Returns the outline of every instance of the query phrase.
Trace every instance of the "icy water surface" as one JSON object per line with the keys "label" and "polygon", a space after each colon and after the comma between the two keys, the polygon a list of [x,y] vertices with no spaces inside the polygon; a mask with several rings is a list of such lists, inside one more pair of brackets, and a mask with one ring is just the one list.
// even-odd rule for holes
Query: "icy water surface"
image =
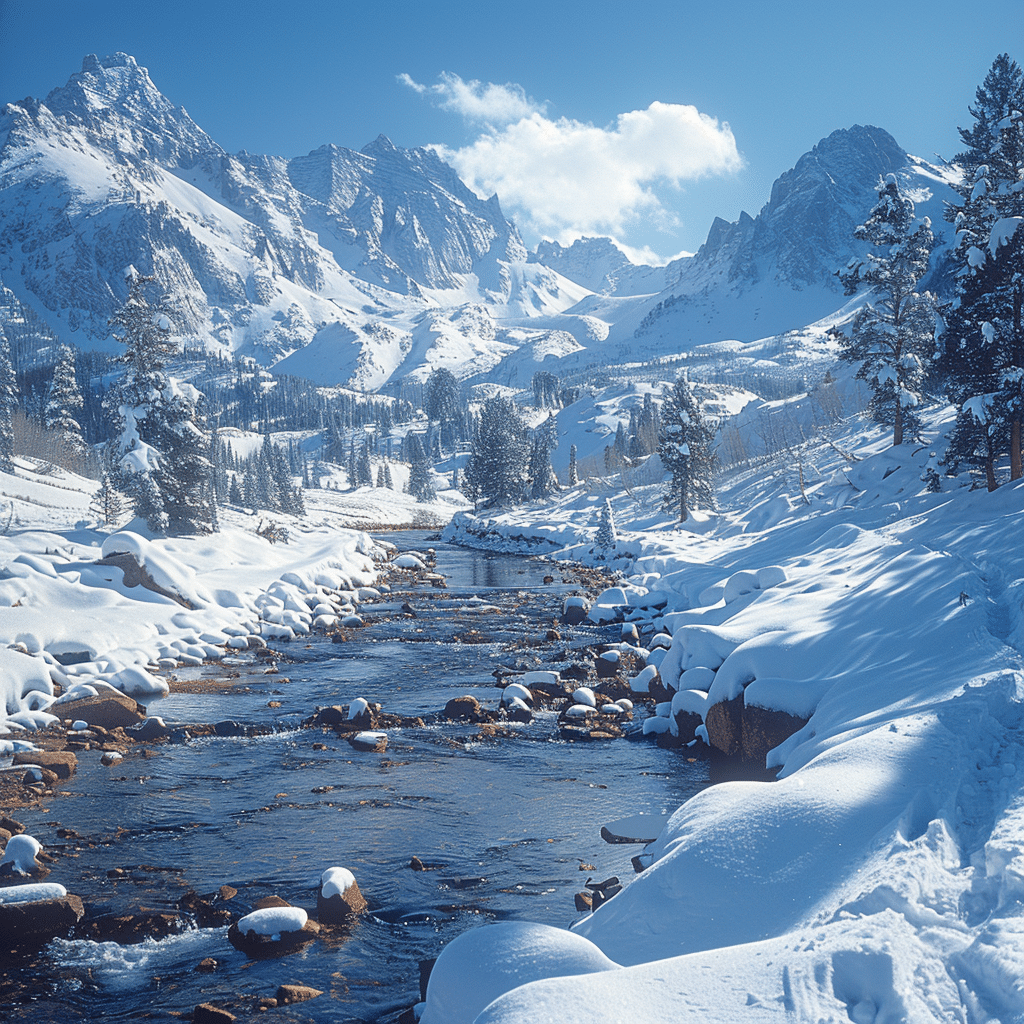
{"label": "icy water surface", "polygon": [[[261,897],[274,894],[307,909],[315,908],[318,877],[330,865],[351,868],[372,908],[344,943],[320,940],[285,958],[252,961],[229,945],[223,929],[204,929],[134,946],[58,941],[21,973],[32,981],[33,1001],[8,1008],[12,1019],[39,1021],[170,1019],[202,1002],[224,1003],[243,1017],[282,983],[308,984],[326,993],[315,1001],[270,1011],[275,1021],[390,1021],[418,999],[419,960],[432,958],[457,933],[488,921],[519,918],[566,926],[576,918],[572,896],[587,878],[632,877],[630,858],[640,848],[604,844],[599,826],[623,816],[670,811],[707,783],[706,767],[642,741],[569,745],[555,739],[554,713],[542,714],[516,738],[462,745],[473,729],[450,725],[392,732],[386,754],[359,754],[331,733],[296,728],[316,707],[362,697],[409,716],[439,710],[451,696],[469,693],[496,705],[495,666],[558,653],[567,645],[528,646],[546,633],[568,587],[553,564],[438,545],[438,569],[448,576],[448,590],[408,594],[417,616],[378,620],[342,645],[317,638],[285,648],[301,662],[281,666],[282,676],[247,680],[250,690],[171,696],[151,709],[169,720],[274,724],[276,733],[256,738],[213,738],[155,747],[150,758],[133,757],[108,770],[86,752],[70,790],[46,812],[23,812],[22,821],[48,847],[67,847],[50,878],[82,896],[93,913],[172,909],[188,887],[204,895],[227,883],[239,890],[232,908],[244,913]],[[426,546],[425,534],[391,535],[401,548]],[[574,629],[569,648],[611,633]],[[503,608],[499,614],[474,612],[473,596]],[[422,873],[408,869],[412,854],[439,867]],[[195,972],[204,957],[218,960],[215,973]],[[472,628],[489,642],[460,643]],[[74,828],[83,838],[69,842],[57,829]],[[106,877],[115,866],[128,869],[123,878]]]}

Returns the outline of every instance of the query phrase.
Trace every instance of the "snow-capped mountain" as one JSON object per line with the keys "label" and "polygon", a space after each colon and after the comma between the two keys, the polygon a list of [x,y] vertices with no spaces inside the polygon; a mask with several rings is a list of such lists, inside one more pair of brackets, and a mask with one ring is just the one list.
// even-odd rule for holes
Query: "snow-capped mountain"
{"label": "snow-capped mountain", "polygon": [[615,342],[641,340],[646,351],[679,351],[695,344],[725,340],[750,341],[796,329],[829,315],[845,302],[835,271],[865,249],[852,235],[877,200],[875,187],[886,174],[896,173],[916,203],[918,216],[930,216],[937,229],[942,222],[943,203],[954,196],[949,186],[953,173],[906,154],[889,133],[878,127],[858,125],[831,133],[774,182],[769,200],[755,218],[744,213],[732,224],[716,217],[705,242],[693,257],[676,261],[666,268],[671,283],[652,308],[619,321],[609,340]]}
{"label": "snow-capped mountain", "polygon": [[[6,105],[0,118],[0,275],[60,335],[84,347],[105,347],[109,315],[124,298],[121,272],[128,263],[155,275],[175,299],[182,335],[210,348],[252,354],[271,364],[310,343],[321,331],[350,350],[333,360],[337,372],[321,369],[319,377],[374,388],[404,362],[418,318],[427,310],[474,300],[520,316],[561,311],[586,293],[546,268],[526,266],[526,250],[514,226],[503,217],[496,197],[482,201],[430,150],[399,150],[382,136],[359,152],[328,145],[295,159],[227,153],[180,108],[167,101],[131,56],[118,54],[105,58],[87,57],[80,72],[42,101],[28,100]],[[403,320],[388,331],[380,327],[381,315]]]}
{"label": "snow-capped mountain", "polygon": [[665,268],[634,264],[609,237],[585,237],[576,240],[568,247],[561,246],[557,241],[542,240],[530,259],[553,269],[563,276],[598,294],[629,296],[661,292],[668,282]]}
{"label": "snow-capped mountain", "polygon": [[585,238],[565,247],[547,241],[529,255],[514,225],[504,218],[497,196],[482,200],[431,149],[400,150],[382,135],[359,152],[329,145],[295,158],[228,153],[161,93],[131,56],[86,57],[81,71],[43,100],[11,102],[0,111],[0,279],[63,340],[85,348],[111,348],[108,319],[126,295],[121,273],[128,264],[157,277],[178,309],[178,331],[187,343],[222,352],[243,354],[318,382],[376,390],[392,380],[446,366],[463,378],[526,382],[540,365],[557,371],[658,355],[724,339],[749,341],[804,326],[836,310],[844,301],[833,273],[856,250],[851,233],[873,204],[878,176],[893,171],[904,176],[926,208],[937,207],[945,193],[944,173],[905,154],[886,131],[860,126],[831,134],[776,181],[769,201],[755,219],[744,214],[733,225],[716,219],[699,253],[662,267],[637,266],[609,239]]}

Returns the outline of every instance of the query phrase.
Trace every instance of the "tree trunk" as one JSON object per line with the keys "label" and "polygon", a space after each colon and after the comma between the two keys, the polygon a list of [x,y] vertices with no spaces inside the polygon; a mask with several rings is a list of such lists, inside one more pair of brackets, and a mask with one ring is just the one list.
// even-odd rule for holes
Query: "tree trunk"
{"label": "tree trunk", "polygon": [[897,397],[894,426],[893,442],[893,446],[900,446],[903,442],[903,413],[902,408],[899,403],[899,399]]}
{"label": "tree trunk", "polygon": [[998,488],[994,470],[994,456],[990,451],[986,456],[985,467],[987,486],[988,491],[991,492]]}
{"label": "tree trunk", "polygon": [[1012,480],[1021,479],[1022,473],[1021,442],[1021,419],[1018,417],[1012,421],[1011,426],[1010,474]]}
{"label": "tree trunk", "polygon": [[685,493],[680,496],[680,518],[679,520],[682,524],[688,517],[688,511],[686,501]]}

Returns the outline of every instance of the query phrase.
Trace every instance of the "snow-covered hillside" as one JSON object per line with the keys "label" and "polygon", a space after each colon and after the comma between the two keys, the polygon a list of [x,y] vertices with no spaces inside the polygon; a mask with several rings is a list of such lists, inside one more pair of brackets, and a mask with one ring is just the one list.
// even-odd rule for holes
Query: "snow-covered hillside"
{"label": "snow-covered hillside", "polygon": [[[651,865],[563,940],[544,934],[545,955],[522,961],[488,955],[530,939],[487,927],[473,935],[473,976],[464,968],[465,948],[442,954],[422,1020],[428,1022],[621,1021],[829,1021],[926,1022],[1019,1020],[1024,1012],[1024,889],[1022,700],[1024,696],[1024,569],[1017,540],[1024,521],[1024,488],[1007,484],[992,494],[946,479],[942,493],[929,493],[921,478],[951,419],[946,410],[933,412],[926,428],[933,447],[892,449],[886,432],[853,422],[794,451],[738,470],[723,479],[720,512],[673,531],[654,488],[618,492],[582,487],[541,506],[483,520],[459,517],[449,532],[473,543],[547,550],[621,566],[638,591],[658,591],[668,605],[660,612],[624,609],[631,619],[671,635],[671,648],[652,657],[669,686],[700,685],[705,707],[729,698],[810,718],[806,725],[767,755],[779,782],[721,782],[680,807],[648,852]],[[598,512],[609,493],[621,535],[613,551],[593,551]]]}

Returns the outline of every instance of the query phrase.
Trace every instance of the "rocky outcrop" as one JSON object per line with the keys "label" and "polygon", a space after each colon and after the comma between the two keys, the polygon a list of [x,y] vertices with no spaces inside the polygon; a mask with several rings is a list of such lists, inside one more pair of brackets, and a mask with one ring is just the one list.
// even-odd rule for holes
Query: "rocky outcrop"
{"label": "rocky outcrop", "polygon": [[109,730],[120,727],[127,728],[143,722],[146,716],[144,708],[132,698],[124,694],[110,691],[106,691],[96,696],[88,696],[56,705],[51,710],[65,719],[85,722],[90,726],[97,726]]}
{"label": "rocky outcrop", "polygon": [[718,702],[708,709],[705,719],[709,743],[714,751],[763,767],[767,753],[804,726],[808,720],[780,711],[746,704],[742,693],[731,700]]}
{"label": "rocky outcrop", "polygon": [[7,949],[39,946],[54,938],[68,935],[85,914],[81,899],[77,896],[69,894],[59,898],[17,903],[0,902],[0,947]]}

